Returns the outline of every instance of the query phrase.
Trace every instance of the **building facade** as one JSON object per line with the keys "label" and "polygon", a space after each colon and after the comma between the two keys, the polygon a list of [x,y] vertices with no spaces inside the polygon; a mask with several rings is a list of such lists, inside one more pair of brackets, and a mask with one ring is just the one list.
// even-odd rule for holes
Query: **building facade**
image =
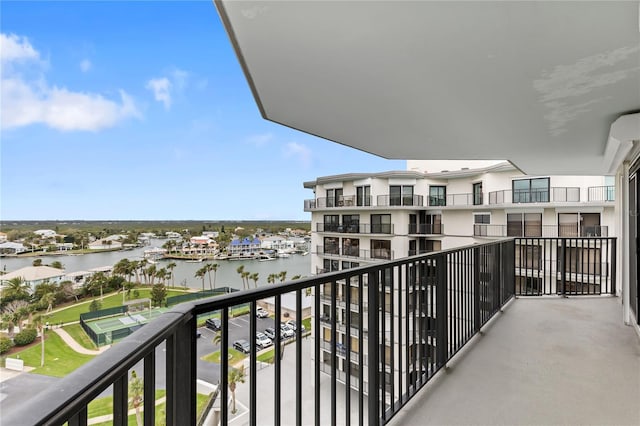
{"label": "building facade", "polygon": [[[614,186],[612,178],[603,176],[527,176],[508,163],[498,162],[480,167],[436,170],[431,162],[408,161],[408,170],[366,174],[349,174],[321,177],[303,185],[314,191],[315,197],[305,201],[305,211],[311,212],[312,232],[311,244],[312,272],[320,274],[508,237],[528,237],[528,241],[516,245],[516,291],[520,294],[599,292],[607,256],[613,245],[609,240],[584,240],[588,237],[612,237],[615,231]],[[331,305],[332,284],[326,284],[320,291],[320,311],[313,314],[321,323],[321,363],[330,372],[331,320],[335,314],[338,329],[336,335],[340,370],[344,376],[347,361],[354,377],[366,370],[358,365],[359,355],[353,353],[349,361],[340,356],[340,348],[345,347],[349,338],[351,349],[368,346],[359,342],[360,336],[347,333],[344,325],[347,309],[351,310],[351,321],[364,321],[365,314],[347,300],[367,299],[366,285],[361,296],[356,283],[338,283],[335,288],[337,299],[335,313]],[[385,294],[387,301],[400,300],[405,296]],[[560,282],[559,276],[561,267],[567,277]],[[541,276],[540,270],[553,271]]]}

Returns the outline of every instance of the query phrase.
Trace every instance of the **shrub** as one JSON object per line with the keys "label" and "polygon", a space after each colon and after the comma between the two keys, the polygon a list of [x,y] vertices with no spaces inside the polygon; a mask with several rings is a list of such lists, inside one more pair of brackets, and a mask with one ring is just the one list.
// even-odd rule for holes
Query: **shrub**
{"label": "shrub", "polygon": [[101,309],[102,305],[102,304],[98,299],[94,299],[90,304],[89,307],[89,311],[91,312],[95,312]]}
{"label": "shrub", "polygon": [[8,351],[14,345],[10,338],[6,337],[0,337],[0,354],[2,354]]}
{"label": "shrub", "polygon": [[23,346],[32,343],[36,339],[37,335],[37,330],[32,328],[28,328],[21,331],[14,336],[14,343],[18,346]]}

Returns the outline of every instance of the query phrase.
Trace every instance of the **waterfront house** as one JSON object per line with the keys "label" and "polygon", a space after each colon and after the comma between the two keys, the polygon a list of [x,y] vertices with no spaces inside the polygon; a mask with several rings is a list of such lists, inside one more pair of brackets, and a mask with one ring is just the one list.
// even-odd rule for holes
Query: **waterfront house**
{"label": "waterfront house", "polygon": [[0,280],[4,283],[14,278],[22,278],[33,290],[36,285],[40,284],[46,281],[53,283],[59,283],[65,278],[65,270],[54,268],[47,266],[28,266],[8,273],[4,275],[0,276]]}
{"label": "waterfront house", "polygon": [[122,242],[115,240],[104,239],[100,239],[92,242],[88,244],[88,248],[92,250],[118,249],[122,248]]}

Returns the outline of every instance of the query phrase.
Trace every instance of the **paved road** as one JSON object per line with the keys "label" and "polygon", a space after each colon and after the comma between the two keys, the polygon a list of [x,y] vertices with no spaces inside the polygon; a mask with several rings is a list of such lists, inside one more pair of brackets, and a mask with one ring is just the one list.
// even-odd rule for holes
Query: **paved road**
{"label": "paved road", "polygon": [[[34,391],[44,389],[49,386],[55,386],[57,378],[35,374],[23,373],[0,383],[0,410],[5,413],[15,409],[19,409],[20,403],[26,399],[34,396]],[[214,332],[202,326],[199,330],[203,336],[197,340],[197,378],[213,384],[218,382],[220,374],[220,365],[204,361],[199,358],[218,350],[220,345],[213,345]],[[249,317],[247,315],[236,318],[229,319],[229,341],[230,347],[236,339],[249,339]],[[165,369],[166,353],[165,345],[161,344],[156,350],[156,383],[158,388],[166,388],[166,373]],[[261,331],[268,327],[273,327],[274,323],[273,318],[257,318],[256,330]],[[143,365],[142,360],[132,368],[141,375],[143,371]],[[110,395],[113,391],[109,388],[100,395],[103,396]]]}

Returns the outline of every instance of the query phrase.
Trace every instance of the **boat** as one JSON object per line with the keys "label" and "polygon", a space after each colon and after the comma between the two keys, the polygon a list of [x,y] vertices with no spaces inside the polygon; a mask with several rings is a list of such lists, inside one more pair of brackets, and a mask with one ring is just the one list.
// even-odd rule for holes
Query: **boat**
{"label": "boat", "polygon": [[276,258],[268,255],[260,255],[258,258],[259,261],[262,262],[267,261],[271,261],[276,260]]}
{"label": "boat", "polygon": [[306,251],[302,253],[302,256],[305,256],[309,254],[309,253],[310,252]]}
{"label": "boat", "polygon": [[186,260],[186,263],[199,263],[204,261],[204,258],[200,258],[198,259],[192,259]]}

